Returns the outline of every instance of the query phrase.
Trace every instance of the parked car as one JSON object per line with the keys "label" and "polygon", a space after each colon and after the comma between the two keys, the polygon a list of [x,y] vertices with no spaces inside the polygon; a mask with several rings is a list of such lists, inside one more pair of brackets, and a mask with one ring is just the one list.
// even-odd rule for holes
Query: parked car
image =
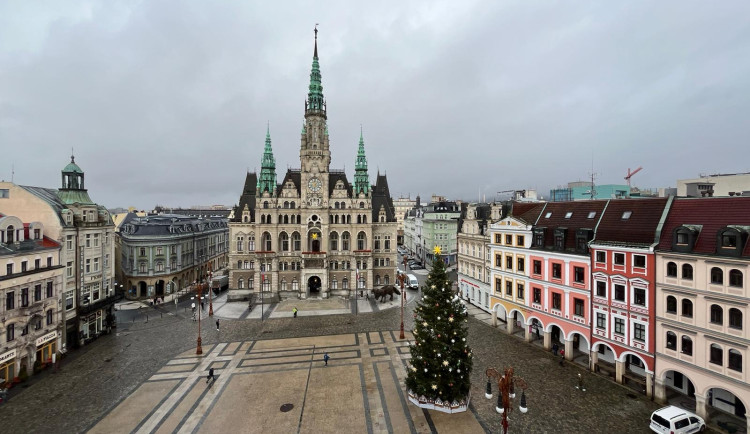
{"label": "parked car", "polygon": [[409,267],[413,270],[420,270],[425,269],[421,264],[417,263]]}
{"label": "parked car", "polygon": [[651,430],[657,433],[668,434],[681,434],[688,433],[703,432],[706,427],[705,421],[699,416],[691,412],[675,406],[667,406],[653,412],[650,419],[650,426]]}

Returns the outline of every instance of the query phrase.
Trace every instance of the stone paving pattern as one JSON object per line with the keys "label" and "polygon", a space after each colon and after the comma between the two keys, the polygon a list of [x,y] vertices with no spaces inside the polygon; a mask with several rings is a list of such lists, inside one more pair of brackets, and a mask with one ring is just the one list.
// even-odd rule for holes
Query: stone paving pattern
{"label": "stone paving pattern", "polygon": [[[351,424],[351,432],[468,432],[460,417],[422,410],[407,403],[408,411],[398,411],[399,403],[391,404],[403,382],[403,366],[390,370],[398,364],[393,360],[408,357],[405,351],[383,355],[369,353],[367,337],[371,331],[387,337],[400,323],[399,309],[386,309],[371,313],[272,318],[268,320],[251,319],[223,320],[219,332],[211,320],[203,322],[204,358],[194,358],[197,325],[189,314],[158,315],[153,307],[152,312],[149,323],[139,320],[118,325],[117,334],[105,336],[67,357],[58,373],[44,372],[26,389],[13,390],[10,401],[0,406],[0,425],[3,433],[82,432],[107,427],[108,432],[132,432],[137,426],[148,432],[205,432],[214,431],[222,417],[232,419],[235,431],[245,432],[262,425],[267,432],[321,432],[340,432]],[[516,373],[529,383],[527,394],[529,412],[523,415],[516,409],[510,416],[510,432],[537,433],[647,433],[648,417],[659,406],[623,387],[570,364],[560,367],[553,355],[472,317],[468,323],[470,344],[474,353],[472,416],[486,432],[501,433],[500,418],[495,411],[495,399],[484,399],[485,368],[513,365]],[[307,354],[299,344],[290,345],[282,339],[357,334],[360,355],[330,368],[309,368],[316,353]],[[301,368],[272,373],[281,367],[272,363],[264,368],[261,347],[280,343],[301,353],[283,355]],[[304,396],[311,401],[303,406],[310,414],[301,418],[305,423],[284,422],[278,408],[284,399],[294,404],[297,411]],[[221,372],[233,351],[245,351],[255,345],[236,367],[231,381]],[[219,376],[210,389],[197,379],[207,371],[206,362],[215,363]],[[351,399],[343,394],[361,395],[364,386],[369,402],[366,406],[360,397],[355,411],[351,402],[337,403]],[[406,331],[412,328],[414,301],[408,304],[405,319]],[[305,395],[299,374],[308,375],[313,386]],[[201,422],[180,416],[195,412],[208,415]],[[578,372],[584,376],[587,393],[576,389]],[[366,365],[362,372],[358,381],[355,371]]]}

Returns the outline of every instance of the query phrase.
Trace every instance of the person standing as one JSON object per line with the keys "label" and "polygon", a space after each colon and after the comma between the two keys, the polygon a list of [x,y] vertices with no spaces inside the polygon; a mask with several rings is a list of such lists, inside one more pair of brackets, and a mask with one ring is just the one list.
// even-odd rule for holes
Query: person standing
{"label": "person standing", "polygon": [[215,368],[211,367],[208,374],[206,383],[209,383],[209,381],[213,380],[215,381],[214,373],[214,369]]}
{"label": "person standing", "polygon": [[218,332],[219,330],[219,319],[217,319],[216,322],[216,328]]}
{"label": "person standing", "polygon": [[328,361],[330,358],[330,357],[326,351],[323,357],[323,358],[325,365],[323,366],[327,366],[328,362]]}
{"label": "person standing", "polygon": [[293,307],[293,317],[295,318],[297,317],[298,309],[295,307]]}

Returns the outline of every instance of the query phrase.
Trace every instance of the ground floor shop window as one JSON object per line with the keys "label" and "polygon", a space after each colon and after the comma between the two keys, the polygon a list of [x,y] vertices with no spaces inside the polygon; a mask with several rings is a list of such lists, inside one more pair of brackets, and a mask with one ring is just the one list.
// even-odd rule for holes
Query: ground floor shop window
{"label": "ground floor shop window", "polygon": [[11,382],[15,376],[15,359],[11,359],[5,363],[0,365],[0,385],[7,382]]}

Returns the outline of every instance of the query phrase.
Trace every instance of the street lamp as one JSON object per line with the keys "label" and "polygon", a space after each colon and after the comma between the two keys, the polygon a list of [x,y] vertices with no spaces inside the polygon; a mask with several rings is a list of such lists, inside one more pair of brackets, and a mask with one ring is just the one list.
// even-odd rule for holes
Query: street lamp
{"label": "street lamp", "polygon": [[209,263],[208,267],[208,281],[209,303],[209,316],[213,316],[212,297],[212,263]]}
{"label": "street lamp", "polygon": [[407,261],[405,257],[403,259],[404,269],[404,273],[399,274],[398,278],[400,282],[401,292],[402,297],[401,308],[401,317],[400,332],[399,339],[405,339],[404,326],[404,315],[405,293],[405,287],[404,283],[406,278],[405,273]]}
{"label": "street lamp", "polygon": [[503,434],[507,434],[508,426],[508,417],[512,409],[511,401],[515,396],[515,387],[521,388],[522,392],[519,408],[520,412],[525,414],[528,410],[526,403],[525,391],[528,386],[524,379],[520,377],[514,376],[514,372],[512,367],[507,367],[502,375],[496,368],[490,368],[486,369],[487,381],[485,397],[490,400],[492,396],[491,380],[493,379],[497,382],[498,392],[496,411],[502,415],[502,420]]}
{"label": "street lamp", "polygon": [[[201,343],[202,345],[201,332],[201,314],[200,303],[197,307],[198,313],[198,331],[197,344],[196,355],[202,355],[202,348]],[[199,304],[202,299],[202,284],[199,280],[197,283],[198,296],[197,299]]]}

